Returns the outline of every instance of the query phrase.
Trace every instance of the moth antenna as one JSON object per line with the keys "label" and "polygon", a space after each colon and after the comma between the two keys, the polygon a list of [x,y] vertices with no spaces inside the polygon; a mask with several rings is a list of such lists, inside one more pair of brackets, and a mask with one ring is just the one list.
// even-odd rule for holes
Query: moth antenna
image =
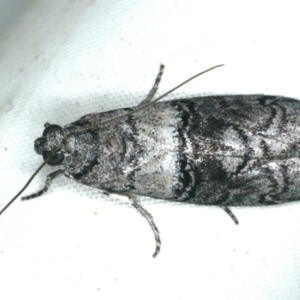
{"label": "moth antenna", "polygon": [[185,81],[170,90],[161,96],[157,98],[150,102],[136,108],[129,112],[119,116],[100,122],[97,126],[93,126],[87,127],[83,129],[76,129],[75,132],[79,132],[89,130],[94,130],[100,128],[103,124],[117,120],[133,114],[139,111],[144,109],[149,106],[154,104],[181,87],[196,78],[214,69],[224,66],[224,64],[220,64],[205,70],[191,77]]}
{"label": "moth antenna", "polygon": [[21,190],[12,198],[0,212],[0,216],[17,198],[18,198],[28,186],[34,178],[45,165],[51,159],[54,154],[54,152],[52,152],[48,157],[40,166],[34,173],[27,182]]}
{"label": "moth antenna", "polygon": [[[99,126],[106,123],[122,118],[135,113],[146,108],[147,107],[154,104],[181,87],[191,81],[197,77],[206,73],[214,69],[219,67],[224,66],[224,64],[220,64],[205,70],[191,77],[185,81],[175,87],[167,92],[156,99],[137,108],[125,114],[100,122]],[[96,129],[98,126],[95,127],[95,128]],[[94,129],[94,127],[91,128]]]}

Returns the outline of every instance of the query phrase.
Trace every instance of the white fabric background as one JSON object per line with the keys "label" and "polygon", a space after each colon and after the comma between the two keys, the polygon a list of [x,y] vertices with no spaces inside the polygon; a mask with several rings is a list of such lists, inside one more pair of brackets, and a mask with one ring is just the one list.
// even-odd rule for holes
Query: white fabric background
{"label": "white fabric background", "polygon": [[[103,0],[46,0],[33,2],[2,37],[0,44],[0,184],[1,190],[0,207],[4,206],[20,189],[43,160],[33,150],[33,141],[41,135],[44,122],[65,125],[90,112],[98,112],[139,104],[151,87],[161,62],[167,67],[159,89],[160,95],[194,74],[219,63],[226,65],[195,80],[171,95],[168,99],[197,95],[231,93],[265,93],[300,98],[299,79],[300,60],[299,31],[299,1],[175,0],[156,1],[150,0],[107,1]],[[47,194],[27,202],[16,201],[0,218],[0,299],[236,299],[300,299],[300,203],[264,208],[237,208],[233,210],[240,222],[239,227],[219,208],[175,204],[151,199],[142,199],[144,205],[153,216],[161,232],[162,250],[156,259],[151,258],[155,246],[152,232],[147,223],[135,210],[126,204],[120,205],[118,200],[103,196],[96,190],[77,184],[66,178],[61,178],[55,181]],[[45,167],[23,195],[27,195],[41,188],[52,167]]]}

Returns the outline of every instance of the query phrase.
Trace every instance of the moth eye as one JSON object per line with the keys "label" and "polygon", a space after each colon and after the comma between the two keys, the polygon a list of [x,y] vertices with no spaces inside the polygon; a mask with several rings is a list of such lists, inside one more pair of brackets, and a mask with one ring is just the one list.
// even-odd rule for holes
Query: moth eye
{"label": "moth eye", "polygon": [[[64,154],[60,152],[56,152],[58,153],[55,153],[47,163],[48,165],[55,166],[60,165],[64,159]],[[46,160],[49,156],[51,153],[51,151],[44,151],[43,154],[43,159]]]}
{"label": "moth eye", "polygon": [[61,131],[63,129],[58,125],[52,124],[54,125],[49,125],[45,128],[43,132],[43,136],[45,136],[50,133],[57,131]]}

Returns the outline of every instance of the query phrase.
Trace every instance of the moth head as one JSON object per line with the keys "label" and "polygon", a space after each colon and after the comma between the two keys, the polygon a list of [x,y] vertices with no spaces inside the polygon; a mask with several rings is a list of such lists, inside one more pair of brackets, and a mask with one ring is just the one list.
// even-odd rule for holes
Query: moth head
{"label": "moth head", "polygon": [[43,156],[44,162],[48,158],[51,153],[53,153],[52,158],[51,156],[50,160],[46,163],[52,166],[56,166],[62,164],[64,158],[63,143],[64,137],[62,129],[59,125],[52,124],[46,123],[45,126],[42,137],[35,140],[34,147],[36,153]]}

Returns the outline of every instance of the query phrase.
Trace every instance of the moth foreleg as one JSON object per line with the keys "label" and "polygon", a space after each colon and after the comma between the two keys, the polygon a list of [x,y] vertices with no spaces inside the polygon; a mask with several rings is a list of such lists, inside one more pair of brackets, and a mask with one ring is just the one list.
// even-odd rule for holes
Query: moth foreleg
{"label": "moth foreleg", "polygon": [[164,69],[164,65],[162,63],[160,66],[160,69],[153,86],[146,98],[139,104],[138,103],[137,107],[142,106],[146,104],[151,102],[154,96],[158,89],[159,85],[160,82],[163,74]]}
{"label": "moth foreleg", "polygon": [[53,179],[54,179],[58,176],[64,173],[64,171],[62,170],[58,170],[56,171],[51,173],[47,176],[44,188],[41,190],[35,193],[28,196],[22,197],[21,199],[22,201],[31,199],[37,197],[38,197],[45,193],[49,188],[51,184]]}
{"label": "moth foreleg", "polygon": [[238,219],[236,217],[228,207],[224,206],[220,206],[220,208],[222,208],[230,217],[234,222],[237,226],[239,223]]}

